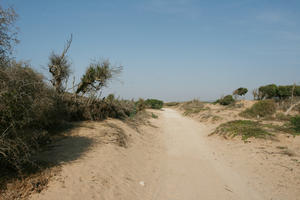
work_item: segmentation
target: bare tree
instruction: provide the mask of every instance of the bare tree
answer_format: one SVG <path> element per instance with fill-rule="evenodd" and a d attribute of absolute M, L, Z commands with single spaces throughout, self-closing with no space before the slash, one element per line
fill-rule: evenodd
<path fill-rule="evenodd" d="M 63 82 L 65 81 L 66 83 L 68 79 L 70 74 L 70 63 L 66 55 L 69 49 L 72 42 L 72 33 L 69 40 L 67 40 L 67 41 L 63 51 L 61 55 L 52 52 L 49 58 L 50 61 L 48 65 L 49 71 L 51 73 L 52 77 L 51 82 L 54 87 L 58 93 L 60 93 L 64 91 Z"/>
<path fill-rule="evenodd" d="M 17 15 L 15 11 L 12 7 L 5 9 L 3 9 L 0 4 L 0 65 L 3 66 L 3 64 L 7 62 L 13 51 L 13 46 L 20 41 L 17 38 L 17 34 L 18 30 L 15 26 L 15 22 L 17 18 Z"/>
<path fill-rule="evenodd" d="M 298 84 L 294 83 L 292 88 L 291 95 L 291 99 L 290 106 L 285 113 L 285 115 L 288 115 L 291 110 L 299 104 L 300 104 L 300 101 L 299 100 L 294 103 L 293 101 L 294 99 L 294 92 L 297 85 Z"/>

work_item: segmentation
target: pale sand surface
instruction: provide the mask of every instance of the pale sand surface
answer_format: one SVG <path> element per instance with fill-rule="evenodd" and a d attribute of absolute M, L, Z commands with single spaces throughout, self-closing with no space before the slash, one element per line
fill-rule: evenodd
<path fill-rule="evenodd" d="M 151 111 L 158 115 L 158 119 L 151 119 L 152 126 L 142 126 L 138 132 L 119 120 L 109 120 L 105 122 L 90 122 L 79 128 L 74 129 L 71 134 L 75 137 L 85 138 L 91 143 L 82 154 L 64 163 L 60 173 L 50 181 L 48 188 L 37 194 L 32 195 L 30 199 L 104 199 L 111 200 L 115 199 L 134 200 L 168 200 L 225 199 L 274 199 L 295 200 L 300 199 L 300 174 L 297 149 L 300 140 L 285 139 L 285 145 L 294 146 L 295 156 L 291 157 L 276 152 L 276 141 L 255 141 L 245 144 L 240 139 L 226 140 L 218 136 L 208 137 L 209 133 L 213 130 L 213 125 L 205 124 L 190 118 L 182 116 L 179 112 L 172 109 L 163 109 L 163 111 Z M 114 129 L 107 127 L 107 122 L 122 129 L 128 138 L 127 148 L 121 147 L 114 144 Z M 72 157 L 73 150 L 64 153 L 64 145 L 69 141 L 63 141 L 47 153 L 49 158 L 63 157 L 66 161 L 68 156 Z M 82 145 L 88 145 L 78 142 L 78 148 Z"/>

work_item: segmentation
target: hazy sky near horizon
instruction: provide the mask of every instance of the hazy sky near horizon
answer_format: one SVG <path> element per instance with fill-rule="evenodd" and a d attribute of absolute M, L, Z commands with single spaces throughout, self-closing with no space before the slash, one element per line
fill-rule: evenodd
<path fill-rule="evenodd" d="M 53 0 L 49 1 L 33 0 L 1 0 L 3 6 L 12 5 L 19 15 L 17 25 L 20 29 L 19 38 L 21 42 L 16 47 L 16 59 L 29 60 L 33 66 L 41 72 L 48 73 L 45 69 L 51 51 L 61 52 L 65 42 L 72 32 L 73 42 L 68 54 L 72 64 L 73 75 L 79 78 L 93 59 L 108 59 L 114 64 L 124 66 L 124 70 L 118 81 L 114 82 L 105 90 L 105 94 L 112 93 L 124 98 L 158 98 L 167 101 L 186 100 L 196 98 L 203 100 L 213 100 L 223 95 L 230 93 L 238 87 L 243 86 L 251 90 L 261 85 L 270 83 L 283 84 L 300 83 L 300 0 L 208 0 L 204 1 L 188 0 L 112 0 L 108 1 L 96 0 Z"/>

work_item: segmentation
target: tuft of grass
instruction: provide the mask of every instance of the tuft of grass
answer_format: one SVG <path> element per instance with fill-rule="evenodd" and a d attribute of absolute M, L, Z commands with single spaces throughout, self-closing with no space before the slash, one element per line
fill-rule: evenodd
<path fill-rule="evenodd" d="M 151 117 L 155 119 L 157 119 L 159 117 L 153 113 L 151 113 Z"/>
<path fill-rule="evenodd" d="M 234 120 L 236 121 L 232 121 L 225 123 L 222 124 L 210 135 L 215 134 L 219 134 L 224 136 L 225 137 L 230 137 L 232 138 L 240 135 L 245 142 L 247 139 L 252 137 L 257 138 L 261 138 L 265 139 L 268 137 L 272 136 L 272 134 L 263 129 L 262 125 L 259 123 L 254 121 L 246 120 Z"/>
<path fill-rule="evenodd" d="M 247 109 L 240 113 L 240 116 L 248 118 L 264 117 L 268 117 L 274 114 L 275 114 L 276 110 L 276 104 L 274 100 L 269 100 L 270 99 L 266 100 L 262 100 L 256 103 L 250 108 Z"/>
<path fill-rule="evenodd" d="M 184 115 L 187 115 L 196 114 L 200 112 L 209 109 L 205 107 L 204 103 L 196 99 L 195 99 L 191 101 L 189 101 L 184 103 L 182 107 L 184 110 Z"/>

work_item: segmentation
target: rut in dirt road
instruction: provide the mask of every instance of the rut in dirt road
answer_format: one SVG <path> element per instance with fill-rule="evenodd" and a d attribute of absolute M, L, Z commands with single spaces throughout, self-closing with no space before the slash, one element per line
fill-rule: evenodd
<path fill-rule="evenodd" d="M 242 199 L 247 200 L 264 199 L 247 185 L 247 181 L 241 177 L 229 168 L 226 168 L 220 161 L 216 161 L 211 155 L 212 150 L 206 145 L 205 140 L 207 136 L 207 131 L 204 126 L 188 118 L 184 117 L 177 112 L 171 109 L 164 109 L 160 122 L 166 148 L 166 155 L 165 160 L 166 164 L 165 168 L 161 174 L 158 191 L 155 195 L 153 199 L 158 200 L 168 199 L 179 200 L 186 199 L 193 200 L 206 199 L 204 200 L 231 199 Z"/>

